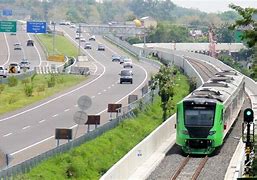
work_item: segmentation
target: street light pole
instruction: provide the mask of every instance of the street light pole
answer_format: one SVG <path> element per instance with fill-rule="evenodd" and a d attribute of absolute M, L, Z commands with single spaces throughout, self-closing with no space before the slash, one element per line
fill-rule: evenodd
<path fill-rule="evenodd" d="M 79 23 L 79 41 L 78 52 L 78 56 L 80 56 L 80 52 L 81 42 L 81 25 Z"/>
<path fill-rule="evenodd" d="M 56 34 L 55 27 L 56 23 L 54 21 L 53 23 L 54 28 L 53 31 L 53 54 L 55 54 L 55 32 Z"/>

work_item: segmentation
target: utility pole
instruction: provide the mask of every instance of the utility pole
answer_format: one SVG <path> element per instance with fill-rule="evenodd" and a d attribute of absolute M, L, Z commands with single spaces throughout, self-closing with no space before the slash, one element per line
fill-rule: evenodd
<path fill-rule="evenodd" d="M 56 29 L 55 31 L 56 22 L 53 22 L 53 33 L 52 31 L 53 35 L 53 56 L 55 53 L 55 39 Z"/>
<path fill-rule="evenodd" d="M 81 42 L 81 25 L 79 23 L 79 41 L 78 52 L 78 56 L 80 56 L 80 52 Z"/>

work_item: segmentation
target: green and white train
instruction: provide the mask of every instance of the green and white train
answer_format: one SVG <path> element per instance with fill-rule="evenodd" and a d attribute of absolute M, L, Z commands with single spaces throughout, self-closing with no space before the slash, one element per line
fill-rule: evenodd
<path fill-rule="evenodd" d="M 190 154 L 211 154 L 216 149 L 221 146 L 226 135 L 237 118 L 244 101 L 244 90 L 245 86 L 244 79 L 244 75 L 232 70 L 226 70 L 218 73 L 212 78 L 190 94 L 180 102 L 177 105 L 176 130 L 176 143 L 182 147 L 183 152 Z"/>

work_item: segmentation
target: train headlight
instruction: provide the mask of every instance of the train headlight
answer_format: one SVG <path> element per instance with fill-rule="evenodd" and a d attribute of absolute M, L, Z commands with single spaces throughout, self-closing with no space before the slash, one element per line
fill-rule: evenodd
<path fill-rule="evenodd" d="M 209 135 L 213 135 L 217 132 L 215 131 L 211 131 L 210 130 Z"/>
<path fill-rule="evenodd" d="M 188 131 L 186 130 L 182 130 L 182 134 L 188 135 Z"/>

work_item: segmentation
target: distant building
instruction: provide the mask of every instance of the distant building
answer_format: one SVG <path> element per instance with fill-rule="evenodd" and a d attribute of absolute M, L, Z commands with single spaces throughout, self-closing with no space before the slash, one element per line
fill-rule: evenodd
<path fill-rule="evenodd" d="M 191 36 L 195 37 L 199 37 L 203 36 L 203 34 L 202 30 L 190 30 L 189 32 Z"/>
<path fill-rule="evenodd" d="M 144 17 L 140 18 L 140 20 L 142 24 L 142 26 L 146 27 L 147 28 L 154 27 L 155 29 L 157 25 L 157 21 L 153 18 L 149 16 Z"/>

